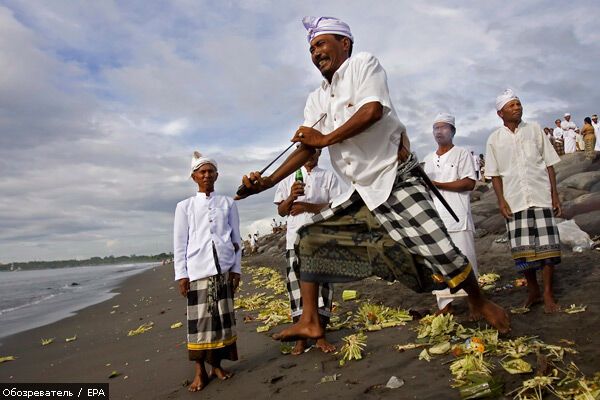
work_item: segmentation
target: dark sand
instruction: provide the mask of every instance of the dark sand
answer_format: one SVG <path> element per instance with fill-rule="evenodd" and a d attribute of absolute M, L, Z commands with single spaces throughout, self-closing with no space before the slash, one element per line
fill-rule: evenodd
<path fill-rule="evenodd" d="M 453 356 L 441 356 L 428 363 L 417 359 L 419 350 L 397 353 L 392 345 L 414 342 L 416 335 L 411 329 L 417 322 L 412 322 L 403 327 L 386 329 L 368 334 L 367 354 L 363 360 L 339 368 L 336 356 L 324 354 L 314 349 L 300 356 L 280 355 L 279 343 L 256 331 L 257 323 L 243 323 L 243 316 L 258 313 L 241 311 L 237 315 L 239 336 L 238 345 L 240 360 L 234 363 L 225 362 L 223 366 L 237 374 L 228 381 L 212 381 L 201 393 L 188 393 L 184 382 L 192 377 L 192 363 L 188 361 L 185 345 L 185 328 L 170 329 L 170 325 L 178 321 L 185 322 L 185 301 L 177 292 L 171 265 L 151 269 L 127 280 L 118 291 L 119 295 L 110 300 L 83 310 L 74 316 L 50 325 L 24 332 L 2 340 L 0 356 L 14 355 L 18 360 L 0 364 L 0 382 L 110 382 L 111 399 L 177 399 L 181 398 L 226 399 L 262 399 L 267 397 L 294 399 L 375 399 L 380 398 L 459 399 L 458 391 L 450 387 L 451 376 L 447 365 L 441 365 Z M 563 306 L 575 303 L 588 305 L 585 313 L 545 315 L 542 306 L 534 307 L 530 313 L 512 316 L 513 329 L 509 337 L 537 335 L 546 343 L 557 344 L 560 339 L 574 340 L 579 354 L 566 357 L 578 365 L 584 373 L 591 376 L 600 369 L 598 355 L 600 319 L 599 270 L 600 253 L 596 251 L 574 254 L 564 248 L 563 264 L 556 270 L 556 296 Z M 340 300 L 342 288 L 358 289 L 362 299 L 369 299 L 397 307 L 435 310 L 434 297 L 429 294 L 414 294 L 398 284 L 390 284 L 374 278 L 360 282 L 338 286 L 335 297 L 343 311 L 357 307 L 355 302 L 344 303 Z M 494 271 L 503 276 L 499 285 L 515 280 L 515 275 L 507 253 L 489 252 L 480 255 L 480 269 L 482 273 Z M 520 305 L 526 296 L 526 288 L 520 287 L 489 294 L 493 300 L 508 308 Z M 282 267 L 283 257 L 260 256 L 245 258 L 249 265 Z M 509 375 L 496 366 L 495 373 L 506 381 L 505 393 L 515 388 L 523 378 Z M 385 384 L 392 374 L 404 380 L 406 384 L 398 389 L 369 388 L 374 385 Z M 155 323 L 153 329 L 141 335 L 127 337 L 128 331 L 150 321 Z M 338 346 L 342 337 L 353 332 L 343 330 L 328 334 L 331 340 Z M 465 322 L 466 306 L 458 304 L 459 320 L 469 327 L 474 324 Z M 338 381 L 318 384 L 322 376 L 340 374 Z M 40 338 L 56 337 L 55 342 L 47 346 L 40 346 Z M 477 243 L 487 249 L 492 238 L 488 236 Z M 246 293 L 253 291 L 248 278 L 242 290 Z M 78 340 L 66 344 L 64 339 L 77 334 Z M 113 370 L 121 375 L 112 379 L 107 379 Z"/>

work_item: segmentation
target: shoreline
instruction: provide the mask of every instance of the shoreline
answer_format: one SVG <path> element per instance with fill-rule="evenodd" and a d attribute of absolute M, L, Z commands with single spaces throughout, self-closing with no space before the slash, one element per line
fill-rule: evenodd
<path fill-rule="evenodd" d="M 73 316 L 84 309 L 109 300 L 118 295 L 118 290 L 127 280 L 148 270 L 161 265 L 157 263 L 139 263 L 135 264 L 116 264 L 105 267 L 114 267 L 110 273 L 118 273 L 117 277 L 110 279 L 105 279 L 100 282 L 96 282 L 97 277 L 87 276 L 80 276 L 85 282 L 82 287 L 78 278 L 67 279 L 63 287 L 67 286 L 76 290 L 81 289 L 88 289 L 92 293 L 83 299 L 85 292 L 73 292 L 69 293 L 63 292 L 50 293 L 32 302 L 17 305 L 11 309 L 2 310 L 0 321 L 4 328 L 0 332 L 0 349 L 6 338 L 30 330 L 56 323 Z M 64 267 L 59 269 L 69 269 L 74 268 L 80 271 L 84 268 L 96 268 L 96 266 L 76 266 L 74 267 Z M 16 271 L 25 273 L 45 271 L 55 271 L 58 267 L 44 270 Z M 41 306 L 44 310 L 43 315 L 35 309 Z M 46 283 L 37 282 L 33 285 L 46 286 Z M 4 290 L 16 290 L 11 287 Z M 130 268 L 124 271 L 122 267 Z M 24 280 L 21 276 L 20 281 Z"/>

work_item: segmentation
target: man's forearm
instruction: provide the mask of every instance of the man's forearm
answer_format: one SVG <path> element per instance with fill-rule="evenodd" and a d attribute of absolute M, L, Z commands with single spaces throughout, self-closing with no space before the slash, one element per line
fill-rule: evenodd
<path fill-rule="evenodd" d="M 493 177 L 492 178 L 492 185 L 496 195 L 499 203 L 503 201 L 504 201 L 503 189 L 503 185 L 502 178 L 499 176 L 495 176 Z"/>
<path fill-rule="evenodd" d="M 284 217 L 289 215 L 291 207 L 293 203 L 293 197 L 290 196 L 278 204 L 278 212 L 279 216 Z"/>
<path fill-rule="evenodd" d="M 300 145 L 269 177 L 272 186 L 276 185 L 279 182 L 294 172 L 307 162 L 310 158 L 316 151 L 314 148 L 303 145 Z"/>
<path fill-rule="evenodd" d="M 475 188 L 475 180 L 468 178 L 464 178 L 459 180 L 451 182 L 436 182 L 438 181 L 433 182 L 436 187 L 440 189 L 445 190 L 456 192 L 460 192 L 471 191 Z"/>
<path fill-rule="evenodd" d="M 547 166 L 547 172 L 549 177 L 551 188 L 551 194 L 554 196 L 558 195 L 555 172 L 553 166 L 549 166 L 548 168 Z"/>
<path fill-rule="evenodd" d="M 359 134 L 370 127 L 382 118 L 383 114 L 383 106 L 378 102 L 372 102 L 364 105 L 345 123 L 341 126 L 327 135 L 327 145 L 329 146 L 343 141 Z"/>

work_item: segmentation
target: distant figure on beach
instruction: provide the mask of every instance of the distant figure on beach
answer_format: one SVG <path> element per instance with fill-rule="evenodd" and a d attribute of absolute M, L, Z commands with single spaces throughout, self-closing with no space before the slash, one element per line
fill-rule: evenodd
<path fill-rule="evenodd" d="M 278 230 L 278 225 L 275 219 L 276 218 L 273 218 L 271 223 L 272 229 L 272 233 L 276 233 Z"/>
<path fill-rule="evenodd" d="M 590 117 L 586 117 L 584 120 L 584 124 L 581 130 L 581 135 L 582 133 L 584 139 L 585 155 L 586 160 L 594 160 L 595 156 L 595 152 L 594 150 L 597 139 L 596 136 L 594 126 L 592 125 L 592 121 Z"/>
<path fill-rule="evenodd" d="M 304 110 L 304 121 L 291 140 L 301 144 L 272 175 L 263 177 L 259 172 L 252 172 L 241 180 L 249 193 L 254 194 L 270 188 L 302 166 L 320 148 L 328 147 L 334 170 L 349 183 L 349 190 L 334 200 L 331 205 L 312 218 L 311 222 L 299 229 L 295 247 L 298 251 L 303 312 L 299 322 L 272 337 L 282 340 L 296 340 L 301 337 L 315 339 L 323 336 L 324 332 L 318 317 L 318 283 L 355 281 L 376 274 L 387 280 L 397 280 L 415 290 L 428 290 L 427 279 L 443 280 L 453 292 L 465 288 L 474 315 L 483 317 L 501 332 L 509 332 L 509 318 L 504 309 L 486 299 L 480 290 L 470 263 L 451 241 L 433 205 L 429 191 L 420 176 L 420 167 L 415 155 L 410 152 L 410 145 L 405 127 L 400 121 L 392 104 L 387 83 L 386 73 L 376 57 L 366 52 L 352 56 L 353 38 L 348 25 L 339 19 L 328 17 L 304 17 L 303 22 L 308 32 L 309 51 L 312 61 L 324 79 L 309 96 Z M 422 256 L 430 271 L 412 262 L 412 255 Z"/>
<path fill-rule="evenodd" d="M 333 199 L 343 192 L 335 174 L 318 166 L 321 150 L 317 149 L 308 161 L 296 173 L 281 181 L 277 186 L 274 201 L 278 208 L 278 214 L 283 217 L 287 216 L 286 250 L 287 268 L 286 272 L 287 286 L 293 321 L 297 322 L 302 314 L 302 300 L 300 290 L 300 274 L 297 256 L 294 246 L 297 236 L 297 230 L 303 225 L 309 222 L 313 216 L 329 205 Z M 319 318 L 324 331 L 329 322 L 333 300 L 333 284 L 324 282 L 319 284 L 318 293 Z M 325 334 L 321 337 L 316 339 L 316 347 L 327 353 L 334 351 L 336 347 L 326 341 Z M 297 340 L 292 352 L 293 355 L 301 355 L 307 347 L 307 342 L 304 338 Z"/>
<path fill-rule="evenodd" d="M 575 153 L 577 150 L 577 132 L 576 134 L 577 127 L 574 122 L 570 121 L 571 117 L 570 113 L 565 113 L 564 117 L 564 121 L 561 122 L 561 127 L 563 131 L 564 144 L 564 148 L 565 154 Z"/>
<path fill-rule="evenodd" d="M 500 212 L 505 219 L 513 258 L 518 272 L 523 273 L 527 281 L 528 297 L 523 306 L 529 307 L 543 300 L 545 313 L 559 312 L 560 306 L 555 302 L 553 290 L 553 274 L 555 265 L 560 264 L 561 256 L 559 234 L 554 217 L 561 215 L 561 206 L 556 185 L 554 166 L 560 159 L 537 123 L 522 121 L 523 108 L 519 99 L 512 90 L 508 89 L 496 99 L 497 114 L 503 120 L 503 126 L 494 131 L 488 139 L 486 157 L 487 175 L 492 177 L 492 182 L 498 201 Z M 536 276 L 536 270 L 542 270 L 544 289 L 542 294 Z"/>
<path fill-rule="evenodd" d="M 446 200 L 460 220 L 456 222 L 437 197 L 433 199 L 435 207 L 449 234 L 451 239 L 461 252 L 467 257 L 473 268 L 474 273 L 478 276 L 474 236 L 475 229 L 471 212 L 470 195 L 475 186 L 477 178 L 473 163 L 473 153 L 453 144 L 453 139 L 456 133 L 455 116 L 445 113 L 441 113 L 436 116 L 433 125 L 433 135 L 438 146 L 437 150 L 427 155 L 424 160 L 424 169 L 427 174 Z M 445 284 L 441 283 L 435 292 L 439 313 L 452 313 L 452 302 L 455 298 L 467 296 L 466 292 L 462 290 L 452 294 Z"/>
<path fill-rule="evenodd" d="M 234 291 L 239 287 L 241 268 L 241 238 L 239 228 L 239 218 L 236 204 L 232 198 L 214 193 L 214 184 L 218 177 L 216 161 L 195 151 L 191 164 L 191 177 L 198 186 L 196 195 L 177 203 L 174 225 L 174 259 L 175 279 L 179 284 L 179 290 L 183 297 L 187 297 L 187 346 L 189 359 L 195 362 L 195 373 L 194 378 L 188 389 L 193 392 L 201 390 L 215 377 L 224 381 L 234 375 L 221 366 L 221 360 L 237 361 L 237 355 L 234 304 Z M 206 371 L 205 362 L 212 366 L 210 374 Z"/>
<path fill-rule="evenodd" d="M 484 182 L 486 181 L 485 172 L 485 161 L 484 156 L 483 154 L 479 154 L 480 173 L 480 179 L 483 183 Z"/>
<path fill-rule="evenodd" d="M 479 180 L 480 176 L 480 167 L 481 169 L 480 161 L 479 157 L 473 152 L 475 151 L 471 151 L 470 154 L 472 161 L 475 173 L 476 180 Z"/>
<path fill-rule="evenodd" d="M 598 118 L 597 114 L 593 114 L 591 117 L 592 123 L 593 128 L 594 126 L 596 140 L 594 148 L 595 153 L 596 152 L 600 152 L 600 125 L 598 122 Z"/>
<path fill-rule="evenodd" d="M 564 147 L 564 132 L 561 126 L 561 122 L 560 118 L 555 120 L 555 125 L 556 125 L 553 131 L 554 143 L 554 147 L 558 155 L 561 156 L 565 154 Z"/>
<path fill-rule="evenodd" d="M 258 237 L 259 237 L 258 233 L 256 233 L 252 236 L 251 241 L 252 254 L 253 253 L 257 253 L 258 249 Z"/>

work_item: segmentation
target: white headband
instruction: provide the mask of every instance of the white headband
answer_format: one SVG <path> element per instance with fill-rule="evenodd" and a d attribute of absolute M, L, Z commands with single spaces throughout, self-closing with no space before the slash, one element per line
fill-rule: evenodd
<path fill-rule="evenodd" d="M 308 32 L 307 37 L 309 43 L 317 36 L 324 34 L 338 34 L 349 38 L 353 43 L 354 41 L 353 36 L 352 36 L 349 25 L 339 19 L 332 17 L 317 17 L 305 16 L 302 21 L 304 26 Z"/>
<path fill-rule="evenodd" d="M 202 154 L 197 151 L 195 151 L 193 155 L 193 157 L 191 161 L 191 166 L 190 175 L 196 170 L 205 164 L 212 164 L 215 168 L 216 171 L 218 168 L 217 164 L 215 160 L 211 158 L 202 156 Z"/>
<path fill-rule="evenodd" d="M 455 121 L 455 117 L 452 115 L 448 113 L 439 113 L 435 118 L 433 122 L 434 125 L 439 122 L 443 122 L 451 125 L 456 128 Z"/>
<path fill-rule="evenodd" d="M 496 98 L 496 110 L 499 111 L 509 102 L 513 100 L 519 100 L 519 99 L 511 89 L 506 89 L 503 93 Z"/>

